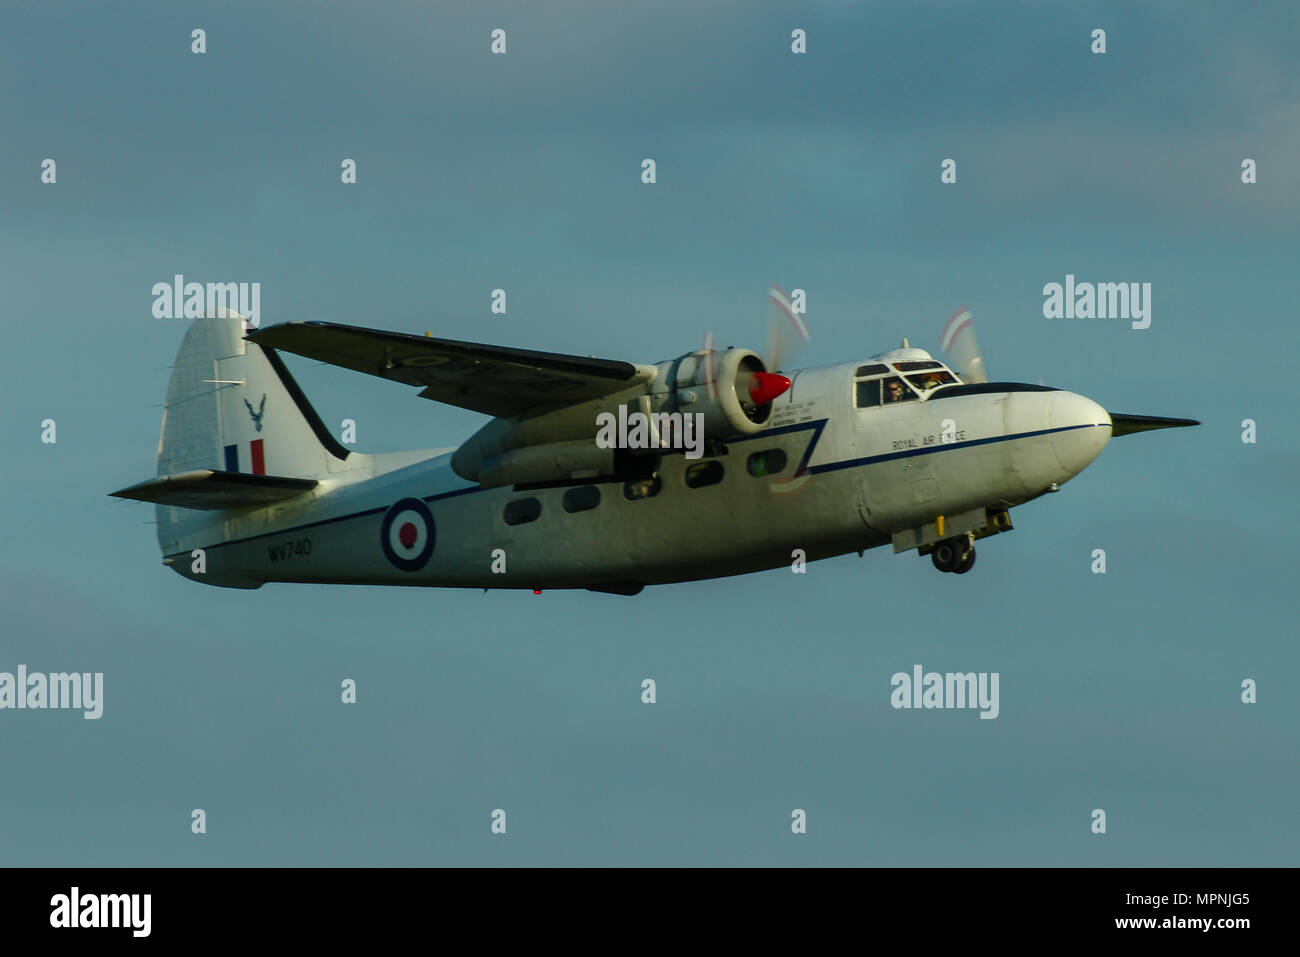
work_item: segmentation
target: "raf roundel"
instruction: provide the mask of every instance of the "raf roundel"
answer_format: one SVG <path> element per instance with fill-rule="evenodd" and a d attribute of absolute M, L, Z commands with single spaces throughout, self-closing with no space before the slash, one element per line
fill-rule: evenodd
<path fill-rule="evenodd" d="M 411 572 L 418 571 L 427 564 L 434 550 L 436 534 L 434 519 L 425 503 L 418 498 L 406 498 L 390 507 L 383 520 L 380 532 L 381 545 L 388 561 L 400 570 Z"/>

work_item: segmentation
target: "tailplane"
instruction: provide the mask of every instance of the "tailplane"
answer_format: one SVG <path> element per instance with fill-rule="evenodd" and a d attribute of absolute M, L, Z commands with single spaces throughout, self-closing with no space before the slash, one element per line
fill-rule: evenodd
<path fill-rule="evenodd" d="M 319 483 L 313 479 L 300 479 L 261 475 L 249 475 L 203 469 L 159 477 L 110 494 L 118 497 L 181 508 L 200 510 L 218 510 L 263 506 L 295 497 L 316 487 Z"/>

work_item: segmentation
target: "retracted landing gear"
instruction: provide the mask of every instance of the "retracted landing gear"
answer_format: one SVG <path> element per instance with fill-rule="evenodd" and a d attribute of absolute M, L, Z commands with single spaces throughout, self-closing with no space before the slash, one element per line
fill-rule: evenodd
<path fill-rule="evenodd" d="M 935 544 L 930 554 L 935 568 L 942 572 L 951 572 L 957 574 L 965 574 L 974 566 L 976 558 L 973 535 L 969 533 L 946 539 Z"/>

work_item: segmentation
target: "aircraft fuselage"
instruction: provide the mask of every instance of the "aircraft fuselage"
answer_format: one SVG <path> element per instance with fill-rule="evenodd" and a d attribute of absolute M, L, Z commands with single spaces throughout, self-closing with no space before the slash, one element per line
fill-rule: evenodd
<path fill-rule="evenodd" d="M 180 574 L 210 584 L 254 588 L 267 581 L 499 588 L 591 587 L 606 590 L 733 575 L 791 564 L 797 549 L 809 560 L 895 543 L 925 544 L 945 522 L 1013 507 L 1067 482 L 1095 458 L 1111 437 L 1111 419 L 1100 405 L 1074 393 L 998 383 L 937 389 L 924 399 L 860 408 L 855 404 L 855 363 L 798 371 L 761 433 L 726 441 L 726 453 L 691 461 L 680 454 L 663 454 L 656 482 L 605 481 L 532 488 L 482 487 L 455 474 L 449 451 L 408 464 L 410 458 L 375 456 L 374 475 L 327 478 L 303 501 L 235 512 L 224 523 L 220 541 L 179 537 L 164 559 Z M 195 572 L 192 549 L 204 549 L 202 572 Z"/>

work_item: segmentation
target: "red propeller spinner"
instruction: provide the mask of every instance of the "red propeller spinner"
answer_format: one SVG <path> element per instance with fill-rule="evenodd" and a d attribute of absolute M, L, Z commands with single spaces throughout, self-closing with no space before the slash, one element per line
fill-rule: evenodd
<path fill-rule="evenodd" d="M 781 374 L 765 372 L 752 372 L 749 386 L 749 395 L 755 405 L 765 405 L 786 392 L 792 385 L 792 380 Z"/>

